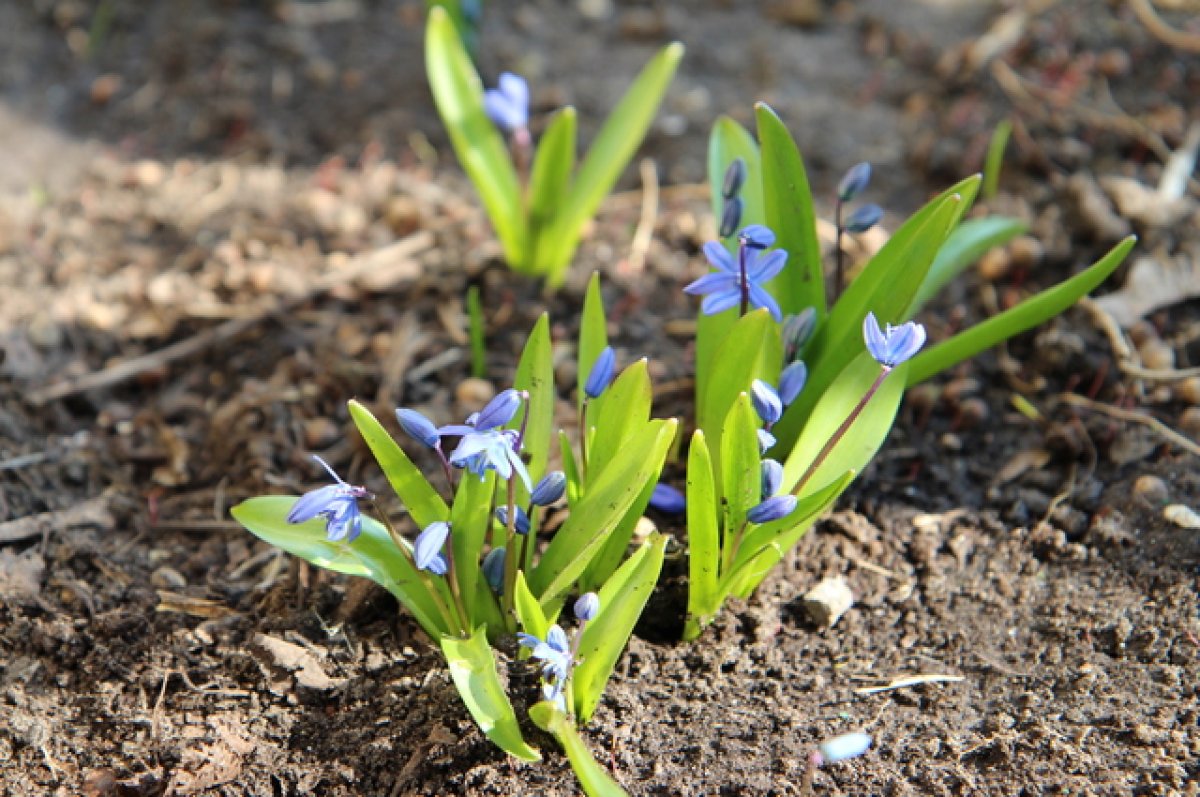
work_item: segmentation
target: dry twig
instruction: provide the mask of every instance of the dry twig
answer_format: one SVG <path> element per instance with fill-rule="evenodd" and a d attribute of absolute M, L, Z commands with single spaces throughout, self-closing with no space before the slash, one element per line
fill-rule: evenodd
<path fill-rule="evenodd" d="M 1058 396 L 1063 402 L 1073 406 L 1091 410 L 1121 420 L 1140 424 L 1146 426 L 1170 443 L 1187 451 L 1195 456 L 1200 457 L 1200 446 L 1157 419 L 1143 412 L 1125 410 L 1098 402 L 1077 394 L 1063 393 Z"/>

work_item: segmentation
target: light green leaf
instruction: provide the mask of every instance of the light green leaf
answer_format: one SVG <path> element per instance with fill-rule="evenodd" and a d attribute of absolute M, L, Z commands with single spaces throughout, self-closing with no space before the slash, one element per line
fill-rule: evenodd
<path fill-rule="evenodd" d="M 516 757 L 528 761 L 539 761 L 541 757 L 538 751 L 528 745 L 522 737 L 517 719 L 500 680 L 495 659 L 484 628 L 480 627 L 465 639 L 446 635 L 440 637 L 441 648 L 447 660 L 451 676 L 471 715 L 484 734 L 503 750 Z"/>
<path fill-rule="evenodd" d="M 527 228 L 518 178 L 505 142 L 484 110 L 482 84 L 452 22 L 443 8 L 432 8 L 429 13 L 426 30 L 426 67 L 434 100 L 460 162 L 478 191 L 503 247 L 507 261 L 516 270 L 529 274 Z"/>
<path fill-rule="evenodd" d="M 574 669 L 571 681 L 575 712 L 581 722 L 585 722 L 592 716 L 615 665 L 645 607 L 661 571 L 667 538 L 656 532 L 619 568 L 598 592 L 600 608 L 595 618 L 586 624 L 582 633 L 579 646 L 580 663 Z"/>
<path fill-rule="evenodd" d="M 325 521 L 319 518 L 302 524 L 287 524 L 286 517 L 297 500 L 297 496 L 266 496 L 249 499 L 232 508 L 231 515 L 252 533 L 265 541 L 315 565 L 334 572 L 370 578 L 393 594 L 413 615 L 425 631 L 435 638 L 451 630 L 448 619 L 442 614 L 426 580 L 414 567 L 410 558 L 399 550 L 384 526 L 372 518 L 364 515 L 361 534 L 352 542 L 331 542 L 326 539 Z M 443 599 L 450 597 L 442 579 L 432 583 L 442 586 Z"/>
<path fill-rule="evenodd" d="M 763 549 L 773 545 L 785 553 L 825 511 L 830 507 L 853 480 L 855 472 L 847 472 L 827 486 L 808 495 L 797 504 L 797 508 L 788 517 L 755 527 L 743 538 L 732 567 L 726 577 L 728 581 L 737 581 L 735 573 L 751 559 L 761 553 Z"/>
<path fill-rule="evenodd" d="M 488 470 L 482 480 L 472 474 L 465 472 L 459 482 L 450 518 L 452 530 L 450 537 L 456 577 L 461 595 L 468 600 L 476 594 L 476 584 L 480 574 L 480 555 L 492 521 L 490 498 L 495 489 L 496 475 L 494 471 Z M 477 622 L 479 618 L 471 617 L 467 622 Z"/>
<path fill-rule="evenodd" d="M 597 358 L 607 345 L 607 323 L 600 286 L 600 277 L 598 272 L 593 272 L 586 290 L 582 312 L 577 355 L 577 373 L 578 377 L 577 408 L 581 411 L 585 395 L 582 389 L 588 378 Z"/>
<path fill-rule="evenodd" d="M 808 307 L 816 308 L 818 323 L 825 315 L 826 300 L 821 251 L 816 231 L 816 218 L 812 195 L 802 157 L 791 135 L 774 111 L 762 102 L 755 105 L 758 134 L 761 146 L 763 195 L 766 224 L 777 236 L 776 246 L 788 252 L 788 262 L 781 274 L 772 282 L 771 289 L 785 314 L 798 313 Z"/>
<path fill-rule="evenodd" d="M 552 734 L 562 747 L 587 797 L 628 797 L 627 793 L 594 759 L 570 718 L 551 702 L 543 701 L 530 708 L 530 716 L 541 729 Z"/>
<path fill-rule="evenodd" d="M 999 217 L 966 220 L 952 232 L 940 248 L 924 280 L 905 313 L 898 320 L 905 321 L 911 318 L 951 280 L 960 274 L 992 248 L 1002 245 L 1028 230 L 1028 225 L 1019 219 Z"/>
<path fill-rule="evenodd" d="M 747 393 L 741 393 L 733 403 L 722 430 L 720 463 L 721 487 L 724 520 L 723 527 L 728 531 L 724 542 L 727 546 L 731 540 L 730 535 L 740 528 L 750 508 L 760 503 L 762 489 L 761 466 L 757 433 L 760 422 Z"/>
<path fill-rule="evenodd" d="M 1002 341 L 1058 315 L 1103 282 L 1123 261 L 1137 241 L 1136 236 L 1130 236 L 1119 243 L 1100 260 L 1081 273 L 951 338 L 921 352 L 908 363 L 909 368 L 907 379 L 909 385 L 914 385 Z"/>
<path fill-rule="evenodd" d="M 609 536 L 600 551 L 589 564 L 579 579 L 578 592 L 597 591 L 609 578 L 624 558 L 637 526 L 644 513 L 660 475 L 658 472 L 645 485 L 642 492 L 637 498 Z"/>
<path fill-rule="evenodd" d="M 523 631 L 542 640 L 547 638 L 550 622 L 536 598 L 529 589 L 523 571 L 517 571 L 514 593 L 514 608 L 519 623 Z"/>
<path fill-rule="evenodd" d="M 1003 156 L 1013 129 L 1012 120 L 1004 119 L 998 123 L 991 136 L 985 158 L 984 171 L 984 180 L 982 188 L 983 196 L 988 200 L 993 199 L 996 195 L 1003 163 Z"/>
<path fill-rule="evenodd" d="M 684 640 L 696 639 L 720 606 L 721 599 L 717 592 L 719 572 L 720 531 L 717 520 L 720 516 L 711 461 L 703 431 L 698 429 L 693 435 L 688 457 L 686 502 L 689 566 L 688 593 L 688 613 L 684 634 Z"/>
<path fill-rule="evenodd" d="M 587 466 L 590 472 L 603 470 L 615 458 L 622 455 L 622 449 L 628 437 L 644 427 L 649 418 L 652 399 L 652 388 L 648 370 L 648 361 L 643 358 L 631 364 L 616 378 L 594 406 L 589 407 L 588 417 L 589 425 L 595 428 L 594 443 L 589 447 Z"/>
<path fill-rule="evenodd" d="M 533 161 L 529 190 L 529 212 L 528 217 L 532 249 L 530 261 L 538 264 L 540 250 L 546 246 L 553 246 L 552 234 L 556 217 L 561 210 L 569 191 L 571 175 L 575 165 L 576 129 L 576 110 L 568 105 L 553 116 L 541 138 Z"/>
<path fill-rule="evenodd" d="M 603 125 L 592 144 L 571 187 L 546 250 L 547 259 L 541 261 L 538 271 L 546 274 L 549 285 L 557 286 L 561 284 L 585 223 L 592 217 L 641 143 L 657 111 L 663 95 L 671 81 L 684 51 L 683 45 L 677 42 L 666 46 L 644 67 Z"/>
<path fill-rule="evenodd" d="M 537 321 L 526 342 L 517 370 L 514 382 L 514 388 L 527 391 L 530 395 L 527 410 L 529 414 L 525 430 L 523 450 L 529 455 L 528 470 L 532 481 L 536 483 L 546 472 L 548 455 L 554 432 L 554 410 L 557 392 L 555 387 L 553 371 L 553 353 L 548 314 L 543 313 Z M 518 479 L 517 495 L 521 504 L 528 497 L 523 486 Z M 523 415 L 519 412 L 508 426 L 513 429 L 520 428 Z"/>
<path fill-rule="evenodd" d="M 422 529 L 434 522 L 449 520 L 449 510 L 444 500 L 429 483 L 419 469 L 415 466 L 396 442 L 366 407 L 355 400 L 351 400 L 348 404 L 351 417 L 399 499 L 404 504 L 417 526 Z"/>
<path fill-rule="evenodd" d="M 480 298 L 480 293 L 478 285 L 471 285 L 468 289 L 466 302 L 468 319 L 468 327 L 471 355 L 471 371 L 474 378 L 482 379 L 486 377 L 486 326 Z"/>
<path fill-rule="evenodd" d="M 570 439 L 564 431 L 560 430 L 559 435 L 560 450 L 564 473 L 567 479 L 567 487 L 566 494 L 569 506 L 574 507 L 577 502 L 582 491 L 582 484 L 579 472 Z"/>

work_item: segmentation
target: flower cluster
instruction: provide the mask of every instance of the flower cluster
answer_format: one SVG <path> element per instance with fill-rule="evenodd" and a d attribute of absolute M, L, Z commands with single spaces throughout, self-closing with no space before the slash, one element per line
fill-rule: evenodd
<path fill-rule="evenodd" d="M 551 625 L 544 640 L 527 633 L 518 633 L 518 640 L 521 646 L 530 649 L 532 658 L 541 661 L 544 699 L 554 703 L 564 712 L 568 711 L 565 691 L 573 669 L 576 664 L 580 639 L 587 623 L 595 619 L 600 612 L 600 602 L 597 593 L 589 592 L 577 599 L 572 609 L 579 624 L 571 639 L 558 623 Z"/>

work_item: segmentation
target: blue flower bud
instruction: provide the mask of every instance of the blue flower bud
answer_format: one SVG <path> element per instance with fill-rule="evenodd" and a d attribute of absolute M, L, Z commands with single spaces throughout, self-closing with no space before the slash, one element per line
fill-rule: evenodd
<path fill-rule="evenodd" d="M 746 247 L 754 249 L 765 249 L 775 244 L 776 236 L 770 229 L 763 225 L 749 225 L 742 230 L 739 234 L 739 242 Z"/>
<path fill-rule="evenodd" d="M 430 448 L 438 448 L 440 437 L 438 430 L 430 420 L 415 410 L 401 408 L 396 410 L 396 417 L 401 427 L 407 434 Z"/>
<path fill-rule="evenodd" d="M 529 534 L 531 527 L 530 519 L 524 510 L 519 505 L 515 509 L 514 531 L 518 534 L 523 536 Z M 496 518 L 507 528 L 508 523 L 508 506 L 500 506 L 495 511 Z"/>
<path fill-rule="evenodd" d="M 598 595 L 594 592 L 588 592 L 581 596 L 574 604 L 574 613 L 577 619 L 581 621 L 589 621 L 595 618 L 599 610 L 600 606 Z"/>
<path fill-rule="evenodd" d="M 875 204 L 865 204 L 853 210 L 845 220 L 843 227 L 848 232 L 856 234 L 865 232 L 878 223 L 884 214 L 881 207 Z"/>
<path fill-rule="evenodd" d="M 747 167 L 744 158 L 737 157 L 729 164 L 724 175 L 722 190 L 722 196 L 727 200 L 737 197 L 745 182 L 747 175 Z"/>
<path fill-rule="evenodd" d="M 555 470 L 548 473 L 534 486 L 530 498 L 531 503 L 536 506 L 548 506 L 560 500 L 565 492 L 567 480 L 564 471 Z"/>
<path fill-rule="evenodd" d="M 757 430 L 760 453 L 765 453 L 769 450 L 776 444 L 776 440 L 775 436 L 765 429 Z"/>
<path fill-rule="evenodd" d="M 683 494 L 675 488 L 664 483 L 657 483 L 653 489 L 649 502 L 650 507 L 667 514 L 680 514 L 686 509 L 686 500 Z"/>
<path fill-rule="evenodd" d="M 778 421 L 782 414 L 782 405 L 780 397 L 772 386 L 759 379 L 755 379 L 751 386 L 750 397 L 755 410 L 764 423 L 769 427 Z"/>
<path fill-rule="evenodd" d="M 871 176 L 871 165 L 867 162 L 861 162 L 849 168 L 838 184 L 838 199 L 842 202 L 847 202 L 853 199 L 866 189 L 869 184 Z"/>
<path fill-rule="evenodd" d="M 789 494 L 772 496 L 749 510 L 746 517 L 749 522 L 757 524 L 762 524 L 778 520 L 788 515 L 795 510 L 797 503 L 797 498 Z"/>
<path fill-rule="evenodd" d="M 784 363 L 794 360 L 811 337 L 816 325 L 816 311 L 814 307 L 809 307 L 795 315 L 790 315 L 785 318 L 781 332 L 781 336 L 784 344 Z"/>
<path fill-rule="evenodd" d="M 586 382 L 584 386 L 584 391 L 587 396 L 594 399 L 599 397 L 607 388 L 612 379 L 615 366 L 615 353 L 611 346 L 606 346 L 596 359 L 591 368 Z"/>
<path fill-rule="evenodd" d="M 497 395 L 475 416 L 473 425 L 477 431 L 485 431 L 504 426 L 512 420 L 520 407 L 522 397 L 520 392 L 511 388 L 503 391 Z"/>
<path fill-rule="evenodd" d="M 450 524 L 442 521 L 435 521 L 427 526 L 418 536 L 414 544 L 413 553 L 414 562 L 418 569 L 436 572 L 437 561 L 450 532 Z"/>
<path fill-rule="evenodd" d="M 784 406 L 790 406 L 804 388 L 807 378 L 807 367 L 803 361 L 795 361 L 788 366 L 781 373 L 779 385 L 779 397 Z"/>
<path fill-rule="evenodd" d="M 764 459 L 761 463 L 761 499 L 765 500 L 778 493 L 784 476 L 784 469 L 781 463 L 773 459 Z"/>
<path fill-rule="evenodd" d="M 872 739 L 870 735 L 860 732 L 855 732 L 838 736 L 821 743 L 818 747 L 823 761 L 827 763 L 842 761 L 862 755 L 868 750 L 872 743 Z"/>
<path fill-rule="evenodd" d="M 723 238 L 727 238 L 736 232 L 740 223 L 744 210 L 744 205 L 743 200 L 739 197 L 734 197 L 725 200 L 723 208 L 722 217 L 719 230 L 719 237 Z"/>
<path fill-rule="evenodd" d="M 505 568 L 506 548 L 498 547 L 491 550 L 484 558 L 481 567 L 485 579 L 495 593 L 503 593 Z"/>

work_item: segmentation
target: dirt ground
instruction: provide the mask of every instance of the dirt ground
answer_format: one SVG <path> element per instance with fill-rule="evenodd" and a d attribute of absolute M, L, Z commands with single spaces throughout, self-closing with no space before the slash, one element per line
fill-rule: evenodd
<path fill-rule="evenodd" d="M 756 99 L 771 103 L 796 133 L 820 197 L 854 161 L 872 160 L 889 229 L 934 191 L 980 168 L 994 124 L 1010 118 L 1015 130 L 994 211 L 1028 219 L 1032 238 L 983 262 L 922 316 L 934 341 L 1080 269 L 1132 230 L 1146 272 L 1101 308 L 1127 315 L 1133 354 L 1119 353 L 1099 314 L 1076 310 L 911 392 L 879 459 L 750 602 L 733 605 L 695 645 L 676 642 L 683 614 L 675 560 L 586 734 L 598 758 L 633 795 L 798 795 L 812 746 L 835 733 L 864 729 L 876 739 L 868 756 L 817 773 L 815 792 L 863 795 L 1171 795 L 1200 793 L 1200 522 L 1200 378 L 1180 379 L 1200 358 L 1200 285 L 1196 181 L 1159 192 L 1172 152 L 1187 151 L 1200 83 L 1198 7 L 1184 0 L 1157 4 L 1184 40 L 1167 43 L 1124 2 L 612 2 L 487 3 L 481 63 L 486 76 L 513 69 L 531 78 L 536 112 L 575 103 L 585 139 L 641 63 L 666 40 L 681 39 L 689 50 L 646 147 L 588 236 L 566 289 L 553 298 L 505 271 L 487 225 L 448 150 L 423 79 L 420 3 L 401 0 L 42 0 L 0 4 L 0 354 L 0 789 L 11 795 L 572 795 L 578 788 L 561 755 L 531 766 L 504 757 L 474 728 L 430 642 L 380 588 L 310 569 L 257 541 L 229 519 L 228 507 L 250 495 L 304 491 L 319 480 L 307 457 L 317 451 L 348 479 L 387 490 L 346 418 L 345 401 L 356 396 L 384 415 L 400 403 L 448 420 L 477 407 L 478 391 L 456 388 L 468 371 L 463 298 L 468 283 L 484 290 L 492 384 L 507 386 L 524 333 L 543 309 L 553 317 L 563 401 L 574 385 L 572 341 L 586 275 L 601 270 L 619 359 L 650 356 L 660 414 L 689 418 L 691 302 L 679 289 L 706 269 L 698 247 L 713 234 L 702 179 L 707 130 L 720 112 L 748 122 Z M 845 575 L 858 602 L 832 630 L 813 625 L 799 597 L 827 575 Z M 634 246 L 650 164 L 660 189 L 650 246 Z M 510 678 L 535 690 L 527 666 L 511 662 Z M 278 656 L 283 642 L 306 656 L 303 669 Z"/>

